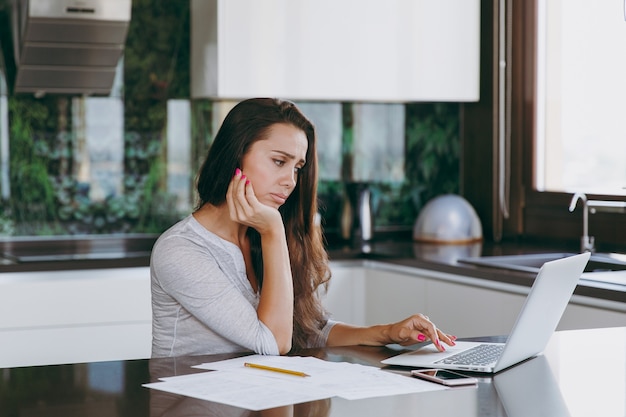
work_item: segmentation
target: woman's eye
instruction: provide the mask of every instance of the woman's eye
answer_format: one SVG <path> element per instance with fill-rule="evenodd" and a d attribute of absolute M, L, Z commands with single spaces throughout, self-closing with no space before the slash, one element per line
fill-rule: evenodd
<path fill-rule="evenodd" d="M 275 159 L 274 162 L 277 166 L 282 167 L 285 163 L 285 161 L 281 160 L 279 160 Z"/>

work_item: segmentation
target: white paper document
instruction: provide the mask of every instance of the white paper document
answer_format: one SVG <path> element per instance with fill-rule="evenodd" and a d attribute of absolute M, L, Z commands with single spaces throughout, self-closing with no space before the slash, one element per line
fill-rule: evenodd
<path fill-rule="evenodd" d="M 351 400 L 372 397 L 412 393 L 447 389 L 444 386 L 389 372 L 374 367 L 342 362 L 331 362 L 311 357 L 296 357 L 253 355 L 223 361 L 207 363 L 195 366 L 208 372 L 180 376 L 161 378 L 162 381 L 143 385 L 150 388 L 252 410 L 260 410 L 328 398 L 336 396 Z M 264 366 L 302 372 L 310 376 L 303 377 L 269 370 L 246 367 L 243 363 L 251 363 Z"/>

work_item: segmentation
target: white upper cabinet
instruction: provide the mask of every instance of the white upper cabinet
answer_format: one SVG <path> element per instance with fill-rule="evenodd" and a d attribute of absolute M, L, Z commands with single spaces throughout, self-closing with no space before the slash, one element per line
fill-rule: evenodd
<path fill-rule="evenodd" d="M 193 98 L 239 99 L 263 96 L 287 98 L 297 100 L 408 102 L 415 101 L 447 101 L 460 102 L 477 101 L 479 97 L 480 0 L 191 0 L 191 94 Z"/>

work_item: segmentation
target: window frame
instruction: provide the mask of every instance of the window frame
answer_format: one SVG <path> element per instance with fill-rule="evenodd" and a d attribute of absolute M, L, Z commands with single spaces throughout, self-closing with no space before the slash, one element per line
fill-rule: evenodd
<path fill-rule="evenodd" d="M 476 103 L 461 103 L 461 165 L 460 192 L 474 207 L 481 220 L 485 239 L 494 242 L 517 240 L 540 243 L 570 251 L 579 249 L 583 228 L 583 211 L 579 206 L 572 214 L 568 210 L 572 194 L 534 190 L 534 148 L 537 98 L 536 93 L 536 55 L 537 1 L 505 0 L 481 1 L 481 17 L 480 100 Z M 626 214 L 598 213 L 589 216 L 589 234 L 595 237 L 597 251 L 602 252 L 626 252 Z M 502 130 L 499 117 L 499 87 L 504 84 L 508 86 L 509 116 L 505 126 L 510 133 L 509 159 L 506 166 L 508 191 L 508 217 L 504 216 L 500 201 L 500 182 L 498 158 L 501 145 L 498 132 Z M 501 7 L 506 7 L 507 23 L 506 30 L 509 49 L 507 56 L 507 82 L 501 84 L 498 40 L 502 14 Z M 618 196 L 588 195 L 588 199 L 619 200 Z"/>
<path fill-rule="evenodd" d="M 568 209 L 573 194 L 534 190 L 536 123 L 537 95 L 536 90 L 537 70 L 536 66 L 537 44 L 538 5 L 535 1 L 514 1 L 512 5 L 512 15 L 522 17 L 512 19 L 512 83 L 511 96 L 512 110 L 511 128 L 512 132 L 511 143 L 511 171 L 521 173 L 518 181 L 513 175 L 511 182 L 511 205 L 519 204 L 521 218 L 510 218 L 505 220 L 505 230 L 519 230 L 524 237 L 548 240 L 573 240 L 578 242 L 582 235 L 583 223 L 583 212 L 580 202 L 572 214 Z M 626 248 L 626 214 L 604 213 L 589 215 L 589 234 L 595 237 L 597 251 L 614 251 Z M 624 201 L 618 196 L 588 194 L 586 198 L 613 201 Z"/>

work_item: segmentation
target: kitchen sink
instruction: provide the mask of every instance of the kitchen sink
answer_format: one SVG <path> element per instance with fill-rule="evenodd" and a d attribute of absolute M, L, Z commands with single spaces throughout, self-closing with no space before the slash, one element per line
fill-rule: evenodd
<path fill-rule="evenodd" d="M 574 255 L 576 253 L 537 253 L 533 254 L 527 254 L 500 256 L 489 256 L 473 257 L 458 259 L 458 262 L 480 266 L 537 273 L 544 263 L 550 261 L 555 260 Z M 609 253 L 592 254 L 584 272 L 601 272 L 626 271 L 626 255 Z"/>

